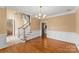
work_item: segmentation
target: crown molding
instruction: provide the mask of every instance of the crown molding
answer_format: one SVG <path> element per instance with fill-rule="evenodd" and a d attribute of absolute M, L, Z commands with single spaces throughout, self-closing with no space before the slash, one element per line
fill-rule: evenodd
<path fill-rule="evenodd" d="M 68 11 L 63 13 L 57 14 L 51 16 L 45 17 L 47 18 L 60 16 L 71 14 L 75 14 L 76 12 L 79 8 L 79 6 L 75 7 L 75 9 L 71 11 Z"/>
<path fill-rule="evenodd" d="M 72 11 L 66 12 L 59 14 L 54 15 L 50 16 L 49 16 L 46 18 L 54 17 L 66 15 L 71 14 L 73 14 L 77 11 L 74 10 Z"/>

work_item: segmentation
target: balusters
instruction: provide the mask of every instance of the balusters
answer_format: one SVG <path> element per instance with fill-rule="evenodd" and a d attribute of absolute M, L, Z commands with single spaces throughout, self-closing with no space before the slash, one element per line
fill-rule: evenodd
<path fill-rule="evenodd" d="M 18 28 L 18 39 L 20 36 L 20 28 Z"/>
<path fill-rule="evenodd" d="M 29 17 L 29 21 L 21 26 L 22 27 L 18 28 L 18 37 L 22 39 L 25 39 L 26 37 L 26 28 L 27 30 L 31 23 L 30 22 L 30 16 L 27 17 Z M 29 28 L 29 33 L 31 33 L 31 29 Z M 28 33 L 27 32 L 27 34 L 28 34 Z"/>
<path fill-rule="evenodd" d="M 25 28 L 23 28 L 24 33 L 23 31 L 24 37 L 25 40 Z"/>

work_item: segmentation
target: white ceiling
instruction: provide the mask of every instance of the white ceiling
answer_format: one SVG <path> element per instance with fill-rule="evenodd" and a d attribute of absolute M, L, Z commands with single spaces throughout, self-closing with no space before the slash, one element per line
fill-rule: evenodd
<path fill-rule="evenodd" d="M 68 11 L 72 11 L 77 7 L 73 6 L 43 6 L 42 9 L 42 13 L 48 16 L 50 16 L 63 13 Z M 8 8 L 12 8 L 17 10 L 21 12 L 23 12 L 30 15 L 34 16 L 39 13 L 40 7 L 38 6 L 8 6 Z"/>

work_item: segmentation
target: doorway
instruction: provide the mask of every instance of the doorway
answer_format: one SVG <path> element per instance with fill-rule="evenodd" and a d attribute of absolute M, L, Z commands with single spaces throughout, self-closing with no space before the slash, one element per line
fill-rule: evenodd
<path fill-rule="evenodd" d="M 47 27 L 46 23 L 42 23 L 42 24 L 41 28 L 42 26 L 41 31 L 41 35 L 42 39 L 43 39 L 47 37 Z"/>
<path fill-rule="evenodd" d="M 7 40 L 8 46 L 10 46 L 14 44 L 14 40 L 16 39 L 14 39 L 15 33 L 15 21 L 12 19 L 8 19 L 7 22 Z"/>
<path fill-rule="evenodd" d="M 47 27 L 46 23 L 41 23 L 41 35 L 42 41 L 42 45 L 44 48 L 48 47 L 48 43 L 47 34 Z"/>
<path fill-rule="evenodd" d="M 7 36 L 13 36 L 13 20 L 7 20 Z"/>

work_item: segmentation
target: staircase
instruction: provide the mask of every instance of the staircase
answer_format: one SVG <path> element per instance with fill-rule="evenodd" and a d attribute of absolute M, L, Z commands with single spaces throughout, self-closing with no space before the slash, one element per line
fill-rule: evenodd
<path fill-rule="evenodd" d="M 28 22 L 27 20 L 27 23 L 23 24 L 19 29 L 18 27 L 18 38 L 24 41 L 27 41 L 27 38 L 31 35 L 31 31 L 30 24 L 31 26 L 30 20 L 30 18 Z"/>

